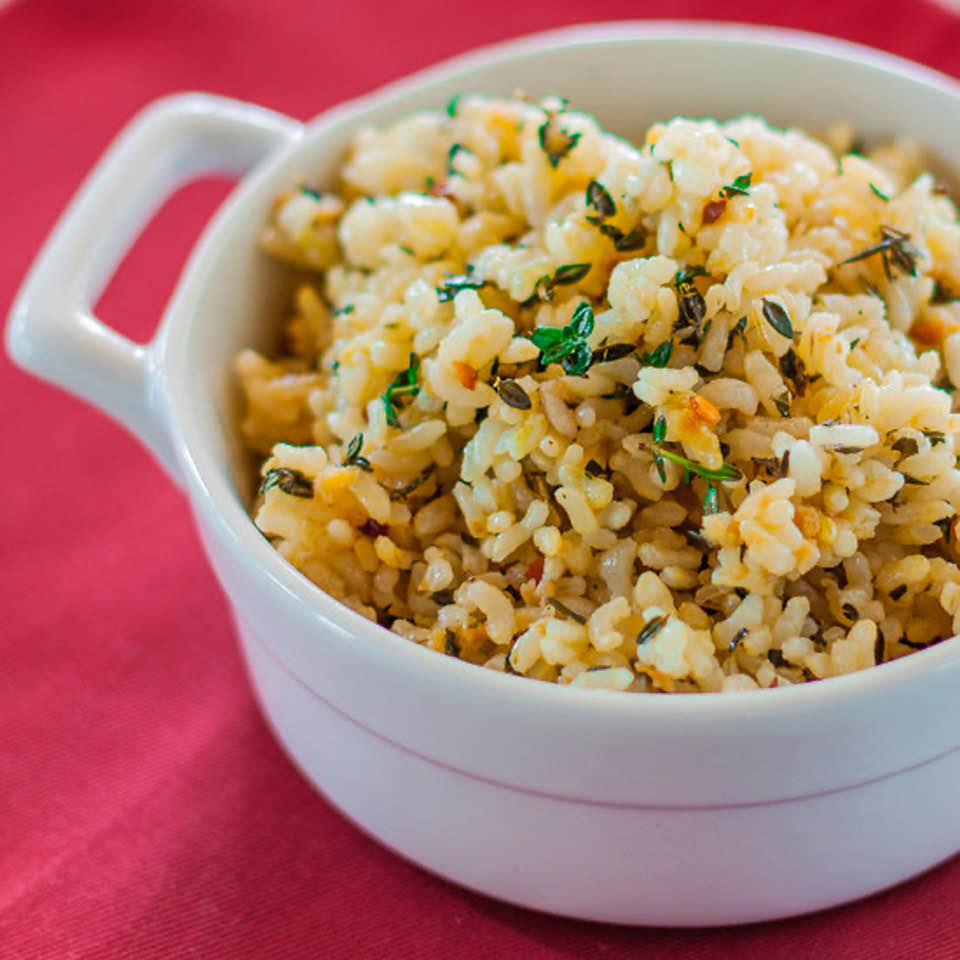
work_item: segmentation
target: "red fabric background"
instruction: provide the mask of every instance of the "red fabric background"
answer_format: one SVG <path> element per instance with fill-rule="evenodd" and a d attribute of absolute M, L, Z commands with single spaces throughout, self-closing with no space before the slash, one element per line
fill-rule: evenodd
<path fill-rule="evenodd" d="M 3 512 L 0 589 L 0 958 L 199 957 L 495 957 L 859 958 L 959 958 L 960 859 L 872 900 L 807 918 L 745 928 L 691 932 L 607 927 L 549 918 L 464 893 L 381 850 L 326 805 L 284 760 L 257 714 L 233 644 L 226 607 L 200 552 L 184 503 L 139 446 L 104 417 L 13 369 L 5 357 L 0 359 L 0 501 Z M 128 3 L 22 0 L 0 11 L 0 312 L 5 313 L 26 268 L 56 216 L 111 137 L 139 106 L 173 89 L 205 89 L 263 103 L 301 118 L 452 53 L 516 34 L 587 19 L 720 16 L 720 6 L 698 0 L 641 4 L 620 0 L 492 0 L 477 11 L 437 0 L 323 2 L 300 0 Z M 737 0 L 724 8 L 722 18 L 803 27 L 874 44 L 960 75 L 960 20 L 932 5 L 812 0 L 792 12 L 755 0 Z M 209 181 L 182 192 L 150 228 L 101 303 L 101 314 L 125 332 L 147 338 L 192 240 L 226 187 Z"/>

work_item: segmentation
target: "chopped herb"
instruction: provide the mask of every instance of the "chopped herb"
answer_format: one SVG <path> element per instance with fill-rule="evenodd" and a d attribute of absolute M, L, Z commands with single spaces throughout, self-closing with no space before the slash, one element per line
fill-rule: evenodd
<path fill-rule="evenodd" d="M 372 470 L 370 463 L 365 457 L 360 456 L 360 451 L 363 444 L 363 433 L 356 433 L 349 442 L 341 462 L 343 466 L 347 466 L 354 465 L 364 470 L 368 471 Z"/>
<path fill-rule="evenodd" d="M 732 144 L 739 149 L 740 145 L 740 143 L 735 139 L 731 137 L 727 136 L 726 135 L 726 139 Z"/>
<path fill-rule="evenodd" d="M 878 197 L 885 202 L 889 202 L 890 197 L 879 189 L 874 183 L 871 182 L 868 184 L 871 191 Z"/>
<path fill-rule="evenodd" d="M 431 598 L 438 604 L 442 606 L 448 605 L 454 603 L 453 591 L 449 589 L 442 589 L 432 593 Z"/>
<path fill-rule="evenodd" d="M 353 313 L 356 307 L 352 304 L 347 304 L 342 307 L 338 309 L 333 312 L 332 316 L 337 317 L 335 316 L 347 315 Z"/>
<path fill-rule="evenodd" d="M 321 199 L 321 192 L 302 184 L 299 188 L 300 193 L 318 201 Z"/>
<path fill-rule="evenodd" d="M 722 188 L 720 192 L 723 197 L 728 198 L 738 195 L 747 195 L 752 181 L 752 171 L 735 178 L 731 184 Z"/>
<path fill-rule="evenodd" d="M 584 467 L 584 471 L 589 477 L 594 478 L 604 476 L 606 472 L 602 465 L 594 459 L 590 459 Z"/>
<path fill-rule="evenodd" d="M 592 353 L 587 341 L 594 328 L 594 317 L 592 309 L 588 303 L 584 301 L 577 306 L 569 324 L 562 328 L 537 327 L 528 338 L 541 350 L 539 359 L 541 366 L 545 367 L 552 363 L 561 362 L 566 372 L 572 375 L 583 375 L 592 363 Z"/>
<path fill-rule="evenodd" d="M 674 183 L 673 160 L 672 158 L 665 161 L 660 162 L 666 167 L 670 181 Z"/>
<path fill-rule="evenodd" d="M 709 484 L 704 498 L 703 509 L 703 514 L 706 516 L 715 514 L 719 512 L 719 499 L 717 487 L 712 484 Z"/>
<path fill-rule="evenodd" d="M 910 235 L 888 226 L 880 226 L 880 233 L 882 238 L 880 242 L 841 262 L 840 266 L 866 259 L 877 254 L 881 254 L 884 270 L 889 281 L 893 279 L 892 267 L 896 267 L 903 273 L 912 276 L 917 276 L 917 266 L 916 261 L 919 253 L 910 242 Z"/>
<path fill-rule="evenodd" d="M 930 430 L 931 431 L 923 431 L 924 434 L 930 442 L 931 448 L 946 442 L 945 434 L 943 432 Z"/>
<path fill-rule="evenodd" d="M 404 499 L 415 491 L 425 483 L 430 478 L 435 468 L 430 466 L 405 484 L 390 491 L 389 495 L 392 500 L 400 500 Z"/>
<path fill-rule="evenodd" d="M 470 152 L 466 147 L 459 143 L 453 143 L 448 152 L 447 163 L 447 176 L 461 176 L 455 165 L 455 157 L 461 152 Z"/>
<path fill-rule="evenodd" d="M 396 413 L 396 409 L 399 405 L 399 398 L 404 395 L 416 396 L 420 389 L 417 382 L 420 360 L 416 354 L 411 351 L 407 369 L 397 374 L 392 382 L 381 396 L 381 400 L 385 410 L 387 425 L 394 427 L 399 427 L 399 423 Z"/>
<path fill-rule="evenodd" d="M 445 111 L 448 116 L 452 118 L 456 115 L 459 102 L 461 98 L 461 94 L 457 94 L 449 99 L 445 107 Z"/>
<path fill-rule="evenodd" d="M 742 475 L 738 468 L 731 464 L 724 462 L 720 468 L 716 469 L 708 468 L 660 446 L 656 446 L 655 450 L 657 454 L 708 480 L 721 481 L 730 481 L 740 479 Z"/>
<path fill-rule="evenodd" d="M 786 449 L 780 459 L 778 467 L 778 473 L 780 477 L 786 477 L 789 473 L 790 460 L 791 450 Z"/>
<path fill-rule="evenodd" d="M 460 656 L 460 647 L 457 641 L 455 632 L 451 629 L 446 629 L 444 635 L 444 652 L 450 656 Z M 506 661 L 509 662 L 509 657 L 506 657 Z"/>
<path fill-rule="evenodd" d="M 555 287 L 559 285 L 567 285 L 575 283 L 587 275 L 592 267 L 589 263 L 579 263 L 577 264 L 569 264 L 558 267 L 554 274 L 541 276 L 535 283 L 533 293 L 521 306 L 530 306 L 539 296 L 549 302 L 552 298 Z"/>
<path fill-rule="evenodd" d="M 569 264 L 558 267 L 553 276 L 553 285 L 566 285 L 575 283 L 582 279 L 589 273 L 591 266 L 589 263 L 578 263 L 574 264 Z"/>
<path fill-rule="evenodd" d="M 654 421 L 653 425 L 652 434 L 654 443 L 659 444 L 663 442 L 666 436 L 667 424 L 666 418 L 659 414 Z"/>
<path fill-rule="evenodd" d="M 892 444 L 892 448 L 898 452 L 904 457 L 908 457 L 916 455 L 920 449 L 917 441 L 910 437 L 900 437 Z"/>
<path fill-rule="evenodd" d="M 313 497 L 313 482 L 299 470 L 281 467 L 268 470 L 264 476 L 260 489 L 261 494 L 274 487 L 279 488 L 283 493 L 293 496 L 309 499 Z"/>
<path fill-rule="evenodd" d="M 781 650 L 775 649 L 770 649 L 767 654 L 767 658 L 774 667 L 779 668 L 786 666 L 787 663 Z"/>
<path fill-rule="evenodd" d="M 582 134 L 578 132 L 570 132 L 563 128 L 556 120 L 556 115 L 551 112 L 544 123 L 538 128 L 538 135 L 540 146 L 552 167 L 557 168 L 561 160 L 572 151 L 580 139 Z"/>
<path fill-rule="evenodd" d="M 848 603 L 844 603 L 841 609 L 844 616 L 847 620 L 854 621 L 859 620 L 859 612 L 854 605 Z"/>
<path fill-rule="evenodd" d="M 930 299 L 930 303 L 935 304 L 942 304 L 956 301 L 960 299 L 960 295 L 954 293 L 939 281 L 935 281 L 933 292 Z"/>
<path fill-rule="evenodd" d="M 606 188 L 596 180 L 592 180 L 589 184 L 586 191 L 586 204 L 596 210 L 598 215 L 602 218 L 608 218 L 613 216 L 616 212 L 616 205 Z"/>
<path fill-rule="evenodd" d="M 731 654 L 736 650 L 742 640 L 747 636 L 749 632 L 748 628 L 741 628 L 731 639 L 728 646 L 728 649 Z"/>
<path fill-rule="evenodd" d="M 851 341 L 849 349 L 851 350 L 855 349 L 861 341 L 862 337 L 857 337 Z"/>
<path fill-rule="evenodd" d="M 808 382 L 805 365 L 791 346 L 779 359 L 779 366 L 781 373 L 791 381 L 797 395 L 802 395 Z"/>
<path fill-rule="evenodd" d="M 917 485 L 924 486 L 929 485 L 929 481 L 925 481 L 909 475 L 903 474 L 904 484 L 913 485 Z"/>
<path fill-rule="evenodd" d="M 522 387 L 514 380 L 501 380 L 497 388 L 497 391 L 502 400 L 510 406 L 517 409 L 523 410 L 527 410 L 531 408 L 531 401 L 528 395 Z"/>
<path fill-rule="evenodd" d="M 690 544 L 702 550 L 711 550 L 715 546 L 699 531 L 692 528 L 685 528 L 680 531 L 686 537 Z"/>
<path fill-rule="evenodd" d="M 899 601 L 907 591 L 907 584 L 901 584 L 889 592 L 890 598 L 895 602 Z"/>
<path fill-rule="evenodd" d="M 788 418 L 791 414 L 791 395 L 787 389 L 772 398 L 774 404 L 781 417 Z"/>
<path fill-rule="evenodd" d="M 437 290 L 438 302 L 447 302 L 453 300 L 457 293 L 467 289 L 478 290 L 487 285 L 488 281 L 469 274 L 463 275 L 450 275 Z"/>
<path fill-rule="evenodd" d="M 615 249 L 619 252 L 628 252 L 642 248 L 646 241 L 646 231 L 639 225 L 629 232 L 625 233 L 614 225 L 602 222 L 599 218 L 589 217 L 587 219 L 614 242 Z"/>
<path fill-rule="evenodd" d="M 885 642 L 882 633 L 878 632 L 874 646 L 874 654 L 875 666 L 883 663 L 885 655 Z"/>
<path fill-rule="evenodd" d="M 629 356 L 635 352 L 637 348 L 635 344 L 627 343 L 614 343 L 593 350 L 592 359 L 593 364 L 612 362 L 623 358 Z"/>
<path fill-rule="evenodd" d="M 734 325 L 731 329 L 728 335 L 727 348 L 729 350 L 733 343 L 734 338 L 739 336 L 746 347 L 747 342 L 745 332 L 747 321 L 747 316 L 742 316 Z"/>
<path fill-rule="evenodd" d="M 678 323 L 698 327 L 706 312 L 706 305 L 702 296 L 692 281 L 693 277 L 706 274 L 702 268 L 685 268 L 675 274 L 674 282 L 677 291 L 679 307 L 679 316 Z"/>
<path fill-rule="evenodd" d="M 674 277 L 674 284 L 678 286 L 689 283 L 696 277 L 708 275 L 706 270 L 700 266 L 689 266 L 677 271 Z"/>
<path fill-rule="evenodd" d="M 762 304 L 762 308 L 763 314 L 768 323 L 780 334 L 789 339 L 793 339 L 794 331 L 789 315 L 782 305 L 774 301 L 763 299 Z"/>
<path fill-rule="evenodd" d="M 546 601 L 558 611 L 558 612 L 580 624 L 586 623 L 586 618 L 572 610 L 564 604 L 555 598 L 550 598 Z"/>
<path fill-rule="evenodd" d="M 659 633 L 667 623 L 667 616 L 659 615 L 651 619 L 640 632 L 637 637 L 637 645 L 641 646 L 649 641 Z"/>
<path fill-rule="evenodd" d="M 642 360 L 650 366 L 657 368 L 663 368 L 668 364 L 672 354 L 673 348 L 673 339 L 672 337 L 660 344 L 652 352 L 642 354 Z"/>

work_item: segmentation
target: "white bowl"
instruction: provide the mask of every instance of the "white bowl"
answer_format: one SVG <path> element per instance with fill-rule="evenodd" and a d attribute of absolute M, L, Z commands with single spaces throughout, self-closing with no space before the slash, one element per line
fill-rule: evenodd
<path fill-rule="evenodd" d="M 810 35 L 746 27 L 668 23 L 623 23 L 574 28 L 528 38 L 457 59 L 318 117 L 308 127 L 253 106 L 195 94 L 162 100 L 136 118 L 106 155 L 55 230 L 22 290 L 8 326 L 8 347 L 20 364 L 86 397 L 138 433 L 187 493 L 215 572 L 231 601 L 247 663 L 264 712 L 295 764 L 345 814 L 389 847 L 457 883 L 518 904 L 578 917 L 629 923 L 695 925 L 753 921 L 810 911 L 859 897 L 922 871 L 960 848 L 960 638 L 858 674 L 788 689 L 693 696 L 642 696 L 563 688 L 489 671 L 431 652 L 373 625 L 318 590 L 274 552 L 247 517 L 252 472 L 237 437 L 231 359 L 241 347 L 271 342 L 270 324 L 286 310 L 291 276 L 257 252 L 256 236 L 276 192 L 302 175 L 317 183 L 333 177 L 346 143 L 361 124 L 383 122 L 465 91 L 563 93 L 614 131 L 635 136 L 651 121 L 679 114 L 724 116 L 756 111 L 775 123 L 818 128 L 848 120 L 867 138 L 916 135 L 940 158 L 960 156 L 960 87 L 946 78 L 891 56 Z M 137 347 L 95 321 L 89 308 L 148 213 L 185 180 L 213 169 L 247 174 L 198 243 L 152 343 Z"/>

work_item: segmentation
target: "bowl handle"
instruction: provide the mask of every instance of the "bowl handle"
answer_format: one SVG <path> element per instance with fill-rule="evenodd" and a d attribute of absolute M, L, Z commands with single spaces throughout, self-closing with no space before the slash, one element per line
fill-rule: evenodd
<path fill-rule="evenodd" d="M 301 135 L 301 123 L 263 108 L 220 97 L 189 93 L 159 99 L 136 116 L 108 149 L 56 225 L 25 280 L 14 303 L 5 335 L 10 355 L 26 369 L 86 399 L 123 424 L 146 445 L 179 484 L 180 480 L 156 358 L 162 324 L 148 345 L 139 345 L 99 322 L 91 309 L 147 220 L 180 187 L 191 179 L 214 173 L 243 175 L 276 147 Z"/>

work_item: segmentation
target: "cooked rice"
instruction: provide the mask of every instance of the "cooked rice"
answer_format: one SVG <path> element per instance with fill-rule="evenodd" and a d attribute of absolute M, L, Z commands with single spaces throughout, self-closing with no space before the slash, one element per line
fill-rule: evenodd
<path fill-rule="evenodd" d="M 469 96 L 356 137 L 335 194 L 296 186 L 278 198 L 262 241 L 266 250 L 305 269 L 279 359 L 244 351 L 236 362 L 248 409 L 242 428 L 251 448 L 265 457 L 254 522 L 288 561 L 341 602 L 414 642 L 492 669 L 581 687 L 636 691 L 724 691 L 780 686 L 846 674 L 930 645 L 960 630 L 960 581 L 955 524 L 960 498 L 952 393 L 960 373 L 960 229 L 954 207 L 908 143 L 851 153 L 849 131 L 835 129 L 823 141 L 746 116 L 723 124 L 679 118 L 651 127 L 639 147 L 613 136 L 561 102 Z"/>

